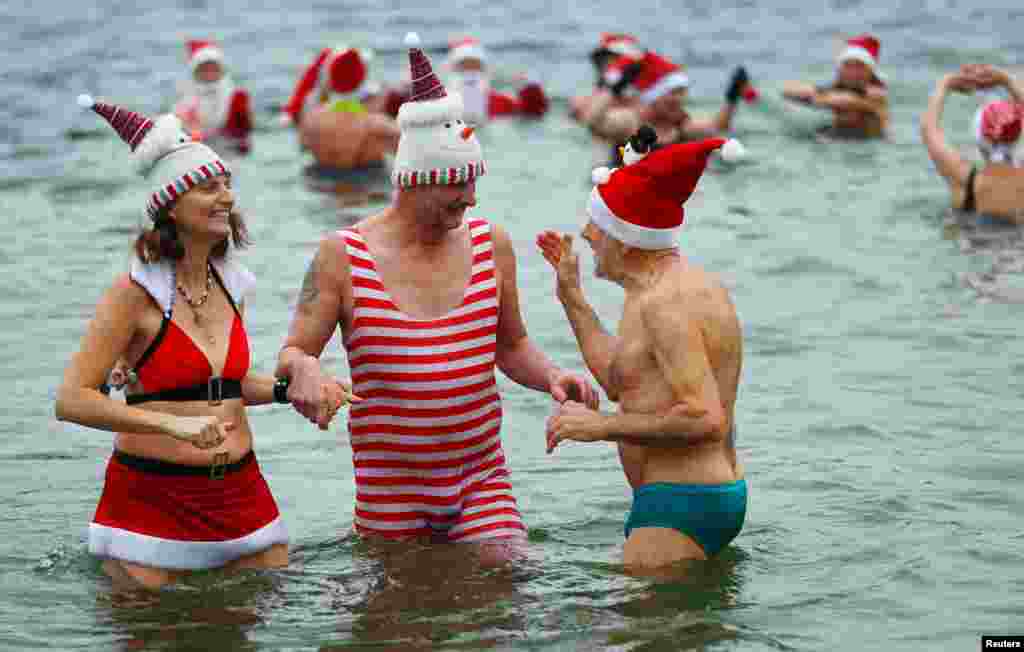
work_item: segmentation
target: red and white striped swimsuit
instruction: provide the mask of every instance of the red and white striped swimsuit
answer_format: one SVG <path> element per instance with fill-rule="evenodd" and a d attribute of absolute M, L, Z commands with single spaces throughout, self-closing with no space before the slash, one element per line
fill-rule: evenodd
<path fill-rule="evenodd" d="M 471 541 L 526 535 L 513 495 L 500 438 L 502 411 L 494 373 L 499 307 L 490 223 L 475 219 L 469 221 L 473 257 L 471 277 L 460 306 L 438 319 L 411 319 L 398 308 L 384 286 L 363 237 L 355 231 L 342 230 L 351 265 L 354 306 L 352 328 L 345 342 L 355 393 L 365 400 L 350 408 L 349 426 L 356 481 L 355 527 L 360 533 L 391 537 L 431 536 L 452 541 Z"/>

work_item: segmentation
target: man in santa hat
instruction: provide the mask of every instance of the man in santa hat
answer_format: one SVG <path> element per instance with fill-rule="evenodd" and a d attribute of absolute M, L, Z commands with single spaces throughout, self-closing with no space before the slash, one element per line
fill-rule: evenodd
<path fill-rule="evenodd" d="M 469 124 L 482 125 L 496 117 L 518 116 L 532 118 L 540 118 L 546 113 L 549 103 L 540 83 L 529 79 L 515 95 L 499 92 L 492 87 L 488 66 L 488 55 L 481 42 L 476 37 L 463 37 L 450 42 L 447 64 L 451 72 L 449 86 L 463 98 L 464 118 Z"/>
<path fill-rule="evenodd" d="M 595 135 L 617 147 L 622 144 L 644 124 L 650 125 L 658 135 L 658 143 L 664 145 L 692 140 L 724 133 L 730 129 L 741 98 L 749 102 L 756 100 L 757 94 L 745 69 L 741 66 L 734 70 L 725 93 L 725 101 L 719 113 L 712 117 L 693 117 L 685 109 L 690 81 L 682 67 L 667 58 L 650 51 L 644 51 L 639 56 L 634 53 L 620 56 L 607 67 L 605 74 L 606 86 L 595 94 L 580 119 Z M 624 105 L 616 99 L 626 94 L 636 101 Z"/>
<path fill-rule="evenodd" d="M 626 56 L 638 59 L 642 56 L 644 52 L 635 36 L 625 33 L 603 32 L 600 37 L 598 45 L 590 52 L 590 59 L 595 71 L 596 79 L 592 92 L 587 95 L 578 95 L 569 99 L 569 114 L 572 119 L 579 121 L 588 109 L 596 94 L 600 89 L 608 87 L 608 80 L 605 75 L 608 67 L 611 63 L 621 57 Z M 635 103 L 635 98 L 617 92 L 613 105 L 622 106 Z"/>
<path fill-rule="evenodd" d="M 630 567 L 642 569 L 667 565 L 683 559 L 705 559 L 717 554 L 740 533 L 746 513 L 747 487 L 735 448 L 735 409 L 742 358 L 742 329 L 728 291 L 714 277 L 681 254 L 678 240 L 684 220 L 683 204 L 695 189 L 711 152 L 725 145 L 724 157 L 736 146 L 719 138 L 658 148 L 617 170 L 597 173 L 588 206 L 589 221 L 581 232 L 596 260 L 595 275 L 621 286 L 626 292 L 617 335 L 604 328 L 584 295 L 571 236 L 545 230 L 536 241 L 543 255 L 556 272 L 556 290 L 591 373 L 620 410 L 607 414 L 575 401 L 565 401 L 547 423 L 548 452 L 564 441 L 612 441 L 618 444 L 621 463 L 635 498 L 625 528 L 624 561 Z"/>
<path fill-rule="evenodd" d="M 370 108 L 369 102 L 380 90 L 380 86 L 368 78 L 368 53 L 351 47 L 325 48 L 304 73 L 290 99 L 282 110 L 281 122 L 298 124 L 300 144 L 311 152 L 319 168 L 332 171 L 384 169 L 387 156 L 394 154 L 398 144 L 399 132 L 398 125 L 391 117 Z M 310 97 L 316 95 L 320 101 L 308 107 Z"/>
<path fill-rule="evenodd" d="M 290 379 L 287 396 L 299 413 L 316 420 L 321 398 L 319 355 L 340 326 L 356 393 L 364 399 L 348 419 L 356 486 L 355 529 L 361 536 L 453 542 L 523 542 L 527 533 L 516 503 L 500 436 L 502 413 L 495 368 L 517 383 L 563 401 L 570 397 L 596 409 L 596 391 L 582 376 L 558 368 L 527 335 L 518 303 L 514 250 L 505 229 L 483 219 L 465 217 L 466 210 L 476 205 L 476 180 L 487 171 L 479 141 L 464 119 L 461 98 L 445 91 L 413 34 L 408 36 L 412 94 L 398 112 L 401 135 L 391 180 L 397 188 L 393 205 L 349 228 L 324 237 L 305 277 L 289 333 L 278 359 L 277 376 Z"/>
<path fill-rule="evenodd" d="M 208 40 L 188 40 L 186 44 L 189 77 L 181 85 L 179 99 L 173 110 L 189 133 L 198 140 L 210 141 L 221 148 L 227 147 L 241 153 L 247 153 L 251 148 L 251 133 L 253 125 L 250 97 L 245 89 L 236 86 L 226 70 L 224 54 L 218 45 Z"/>
<path fill-rule="evenodd" d="M 880 41 L 870 34 L 862 34 L 847 40 L 836 60 L 836 69 L 834 81 L 821 85 L 790 81 L 784 84 L 783 97 L 788 100 L 831 111 L 833 116 L 833 123 L 825 130 L 828 135 L 859 138 L 877 138 L 885 136 L 889 121 L 888 96 L 887 85 L 879 69 Z"/>

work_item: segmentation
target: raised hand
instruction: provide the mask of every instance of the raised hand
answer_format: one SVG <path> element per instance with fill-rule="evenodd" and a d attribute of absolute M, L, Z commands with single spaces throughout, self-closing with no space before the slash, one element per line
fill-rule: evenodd
<path fill-rule="evenodd" d="M 176 439 L 188 442 L 200 449 L 210 449 L 221 445 L 227 439 L 227 434 L 235 429 L 236 425 L 232 422 L 222 422 L 218 416 L 198 416 L 194 417 L 174 417 L 169 429 L 169 434 Z"/>
<path fill-rule="evenodd" d="M 961 67 L 959 75 L 973 85 L 974 88 L 981 89 L 987 89 L 995 87 L 1006 86 L 1009 78 L 1006 72 L 988 64 L 967 64 Z"/>
<path fill-rule="evenodd" d="M 572 236 L 568 234 L 561 234 L 552 230 L 546 230 L 537 236 L 537 245 L 545 259 L 557 273 L 557 294 L 559 299 L 563 301 L 574 292 L 582 292 L 579 276 L 579 264 L 577 255 L 573 252 L 572 243 Z"/>

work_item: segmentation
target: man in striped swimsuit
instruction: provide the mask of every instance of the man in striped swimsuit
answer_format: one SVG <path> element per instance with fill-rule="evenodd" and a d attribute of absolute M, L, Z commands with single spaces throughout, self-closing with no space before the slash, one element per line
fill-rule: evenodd
<path fill-rule="evenodd" d="M 392 179 L 398 188 L 393 205 L 349 229 L 325 236 L 306 274 L 291 329 L 279 359 L 277 376 L 291 379 L 287 397 L 306 418 L 318 418 L 321 370 L 317 359 L 339 323 L 353 376 L 353 392 L 364 400 L 352 407 L 349 424 L 356 482 L 355 527 L 360 534 L 390 538 L 426 538 L 436 541 L 485 541 L 525 537 L 500 440 L 501 407 L 494 374 L 495 366 L 517 383 L 551 395 L 560 402 L 571 397 L 597 407 L 597 392 L 582 376 L 561 371 L 528 339 L 519 308 L 513 248 L 504 230 L 481 219 L 462 219 L 467 208 L 474 206 L 476 178 L 486 172 L 481 150 L 472 129 L 463 124 L 461 100 L 445 93 L 420 48 L 411 47 L 413 98 L 401 107 L 398 118 L 402 133 Z"/>

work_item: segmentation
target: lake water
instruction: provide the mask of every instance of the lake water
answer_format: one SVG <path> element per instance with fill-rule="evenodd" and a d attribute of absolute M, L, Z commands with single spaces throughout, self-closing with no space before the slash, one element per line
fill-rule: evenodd
<path fill-rule="evenodd" d="M 161 5 L 4 2 L 0 36 L 0 191 L 7 236 L 0 241 L 1 352 L 8 399 L 0 421 L 0 573 L 0 649 L 339 650 L 343 649 L 874 650 L 978 650 L 981 633 L 1024 633 L 1024 517 L 1022 453 L 1024 251 L 1020 231 L 950 214 L 946 187 L 932 168 L 918 134 L 918 120 L 936 77 L 963 62 L 1024 63 L 1023 7 L 931 0 L 892 2 L 743 2 L 539 3 L 321 2 L 289 10 L 193 0 Z M 481 136 L 489 166 L 474 213 L 505 225 L 516 243 L 523 308 L 531 334 L 558 363 L 579 368 L 581 361 L 533 238 L 541 228 L 576 229 L 581 224 L 593 154 L 586 132 L 566 118 L 566 98 L 586 90 L 593 76 L 585 55 L 602 29 L 635 31 L 650 46 L 689 65 L 695 113 L 716 111 L 731 66 L 745 62 L 766 100 L 758 107 L 742 106 L 735 126 L 751 157 L 731 170 L 715 164 L 688 205 L 682 248 L 732 287 L 745 332 L 746 359 L 737 411 L 740 451 L 752 493 L 744 532 L 722 556 L 660 580 L 629 578 L 619 564 L 630 494 L 611 445 L 567 446 L 546 457 L 542 433 L 549 401 L 504 380 L 504 444 L 531 544 L 526 561 L 503 571 L 485 571 L 460 547 L 366 546 L 351 531 L 354 493 L 350 447 L 341 421 L 325 434 L 283 406 L 252 409 L 257 452 L 293 536 L 292 566 L 281 573 L 197 576 L 148 605 L 115 602 L 84 541 L 111 446 L 110 435 L 53 420 L 54 391 L 100 294 L 126 263 L 145 199 L 124 146 L 97 117 L 76 107 L 74 97 L 85 91 L 152 114 L 167 108 L 182 66 L 183 37 L 213 35 L 222 41 L 238 78 L 254 95 L 259 125 L 252 156 L 236 164 L 236 191 L 256 242 L 243 259 L 260 280 L 247 311 L 255 367 L 271 372 L 306 264 L 321 235 L 381 206 L 346 207 L 305 184 L 295 133 L 274 127 L 274 111 L 287 97 L 299 69 L 324 45 L 343 42 L 375 48 L 374 74 L 383 81 L 398 80 L 406 64 L 403 34 L 417 29 L 437 64 L 448 36 L 471 31 L 486 41 L 502 77 L 527 69 L 545 81 L 555 105 L 542 123 L 493 123 Z M 893 126 L 890 142 L 826 144 L 812 138 L 822 116 L 778 102 L 783 79 L 827 79 L 838 35 L 864 29 L 878 33 L 892 92 Z M 947 138 L 968 149 L 974 100 L 956 95 L 945 110 Z M 593 280 L 585 255 L 586 289 L 607 324 L 614 325 L 623 298 L 616 287 Z M 336 339 L 323 357 L 334 374 L 348 374 Z"/>

